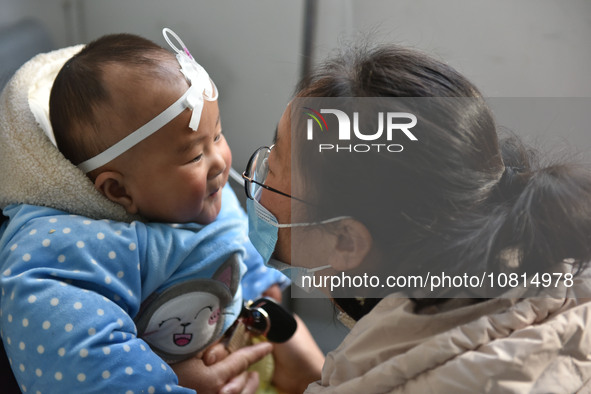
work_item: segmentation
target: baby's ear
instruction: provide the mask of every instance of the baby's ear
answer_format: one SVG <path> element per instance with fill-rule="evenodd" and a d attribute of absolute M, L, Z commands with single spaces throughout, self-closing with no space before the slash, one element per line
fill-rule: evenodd
<path fill-rule="evenodd" d="M 234 254 L 224 262 L 213 275 L 212 279 L 216 280 L 222 283 L 227 286 L 233 296 L 235 295 L 239 285 L 240 279 L 240 263 L 239 258 L 237 254 Z"/>
<path fill-rule="evenodd" d="M 104 171 L 97 176 L 94 182 L 95 189 L 111 201 L 121 205 L 128 213 L 133 215 L 138 213 L 138 209 L 134 202 L 134 200 L 127 190 L 124 183 L 122 174 L 115 171 Z"/>

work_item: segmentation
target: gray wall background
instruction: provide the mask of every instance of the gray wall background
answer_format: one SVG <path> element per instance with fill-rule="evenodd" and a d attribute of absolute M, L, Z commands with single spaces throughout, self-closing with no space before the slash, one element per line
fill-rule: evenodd
<path fill-rule="evenodd" d="M 588 112 L 591 95 L 591 0 L 317 0 L 316 34 L 312 52 L 314 61 L 320 60 L 336 47 L 361 36 L 380 42 L 394 42 L 424 50 L 447 62 L 466 75 L 489 97 L 576 97 L 584 116 Z M 162 45 L 161 29 L 168 26 L 178 33 L 196 58 L 208 71 L 219 87 L 223 129 L 234 153 L 234 167 L 241 171 L 250 155 L 258 146 L 270 143 L 278 120 L 288 101 L 301 70 L 305 0 L 216 0 L 0 0 L 0 30 L 26 18 L 33 18 L 43 25 L 55 47 L 83 43 L 107 33 L 128 32 L 142 35 Z M 525 137 L 543 144 L 557 140 L 575 147 L 588 159 L 591 148 L 591 135 L 586 118 L 580 115 L 576 123 L 568 123 L 570 104 L 563 111 L 543 100 L 543 106 L 530 113 L 536 122 L 528 125 L 514 118 L 515 106 L 503 104 L 498 106 L 506 125 Z M 305 316 L 325 351 L 334 348 L 345 332 L 334 320 L 328 302 L 297 300 L 293 306 Z"/>

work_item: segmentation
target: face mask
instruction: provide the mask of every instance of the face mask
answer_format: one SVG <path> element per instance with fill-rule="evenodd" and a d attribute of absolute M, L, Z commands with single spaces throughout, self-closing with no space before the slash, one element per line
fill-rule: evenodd
<path fill-rule="evenodd" d="M 261 255 L 265 264 L 269 261 L 270 257 L 274 251 L 278 236 L 278 229 L 279 225 L 277 220 L 271 212 L 270 212 L 257 201 L 248 198 L 246 202 L 249 225 L 249 237 L 255 248 Z"/>
<path fill-rule="evenodd" d="M 292 283 L 301 288 L 307 292 L 311 291 L 309 284 L 311 282 L 310 280 L 304 281 L 304 276 L 309 278 L 313 276 L 315 272 L 323 270 L 331 267 L 331 265 L 326 265 L 318 267 L 313 268 L 299 267 L 295 267 L 280 261 L 271 258 L 266 265 L 276 269 L 291 279 Z"/>
<path fill-rule="evenodd" d="M 249 237 L 253 245 L 261 255 L 266 265 L 276 269 L 280 271 L 292 279 L 293 283 L 303 288 L 302 283 L 303 276 L 311 276 L 314 272 L 325 269 L 332 266 L 328 265 L 314 268 L 295 267 L 274 259 L 270 259 L 278 239 L 278 228 L 299 227 L 324 224 L 337 221 L 348 218 L 348 216 L 343 216 L 324 220 L 319 222 L 305 223 L 279 224 L 275 216 L 257 201 L 249 198 L 246 203 L 249 222 Z"/>

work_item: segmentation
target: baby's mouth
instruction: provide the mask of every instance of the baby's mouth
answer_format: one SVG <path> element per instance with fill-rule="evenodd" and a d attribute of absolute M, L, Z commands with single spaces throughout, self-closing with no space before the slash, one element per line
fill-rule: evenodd
<path fill-rule="evenodd" d="M 220 189 L 221 188 L 217 188 L 214 192 L 210 193 L 209 197 L 215 197 L 218 193 Z"/>
<path fill-rule="evenodd" d="M 178 346 L 182 347 L 187 345 L 191 342 L 192 338 L 192 334 L 174 334 L 173 339 L 174 343 Z"/>
<path fill-rule="evenodd" d="M 209 194 L 208 197 L 208 198 L 212 198 L 216 197 L 219 193 L 220 191 L 227 182 L 227 177 L 223 178 L 222 178 L 221 182 L 218 184 L 214 191 Z"/>
<path fill-rule="evenodd" d="M 222 183 L 220 184 L 218 184 L 213 191 L 209 195 L 209 197 L 214 197 L 219 194 L 220 190 L 221 191 L 224 184 Z"/>

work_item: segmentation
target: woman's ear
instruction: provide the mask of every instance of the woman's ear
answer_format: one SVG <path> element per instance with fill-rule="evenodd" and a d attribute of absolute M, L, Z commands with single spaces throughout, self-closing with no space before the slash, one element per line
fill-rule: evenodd
<path fill-rule="evenodd" d="M 129 193 L 125 186 L 124 178 L 121 173 L 114 171 L 104 171 L 97 176 L 94 182 L 95 189 L 96 189 L 107 198 L 111 201 L 120 205 L 130 214 L 138 214 L 138 209 L 133 198 Z"/>
<path fill-rule="evenodd" d="M 344 219 L 336 223 L 336 229 L 331 229 L 331 232 L 334 236 L 334 245 L 328 259 L 328 263 L 335 269 L 341 271 L 350 270 L 359 266 L 364 260 L 369 253 L 372 247 L 373 239 L 367 227 L 362 223 L 354 219 Z"/>

